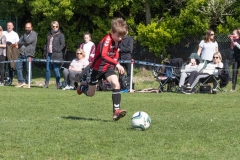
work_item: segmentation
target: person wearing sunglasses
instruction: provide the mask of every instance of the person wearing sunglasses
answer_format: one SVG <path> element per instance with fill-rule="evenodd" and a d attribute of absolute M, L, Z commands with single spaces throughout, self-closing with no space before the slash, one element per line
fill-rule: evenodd
<path fill-rule="evenodd" d="M 211 62 L 212 60 L 213 54 L 217 52 L 218 52 L 218 43 L 215 41 L 214 36 L 214 31 L 210 30 L 209 29 L 206 33 L 204 40 L 201 41 L 199 45 L 199 47 L 197 53 L 203 60 L 208 60 L 206 61 Z"/>
<path fill-rule="evenodd" d="M 58 89 L 60 89 L 60 68 L 61 62 L 59 63 L 56 62 L 52 63 L 51 60 L 57 60 L 62 61 L 63 59 L 64 50 L 65 46 L 65 41 L 64 34 L 60 31 L 59 27 L 59 23 L 57 21 L 53 21 L 51 24 L 51 30 L 48 35 L 46 41 L 46 43 L 44 49 L 44 58 L 45 56 L 47 60 L 46 64 L 46 68 L 45 83 L 44 88 L 48 88 L 52 67 L 55 73 L 56 84 L 55 88 Z"/>
<path fill-rule="evenodd" d="M 186 94 L 191 94 L 193 92 L 193 88 L 194 88 L 201 78 L 205 78 L 209 76 L 210 75 L 218 75 L 218 69 L 215 68 L 223 68 L 222 57 L 220 52 L 217 52 L 213 54 L 212 62 L 208 63 L 205 68 L 201 71 L 200 72 L 194 71 L 191 73 L 187 84 L 184 88 L 186 89 L 182 91 L 182 92 Z"/>
<path fill-rule="evenodd" d="M 232 67 L 233 72 L 232 73 L 232 90 L 231 88 L 230 92 L 234 92 L 236 87 L 237 80 L 238 70 L 240 66 L 240 41 L 239 36 L 240 38 L 240 33 L 237 29 L 236 35 L 237 34 L 238 39 L 234 41 L 232 41 L 233 46 L 234 60 Z"/>
<path fill-rule="evenodd" d="M 74 79 L 75 75 L 80 74 L 87 65 L 88 67 L 89 63 L 88 58 L 86 56 L 85 52 L 81 49 L 77 49 L 76 52 L 76 58 L 72 60 L 72 62 L 70 64 L 68 69 L 66 68 L 64 68 L 63 72 L 64 80 L 67 84 L 67 86 L 62 90 L 74 90 L 75 88 L 74 83 L 76 82 L 72 79 Z"/>

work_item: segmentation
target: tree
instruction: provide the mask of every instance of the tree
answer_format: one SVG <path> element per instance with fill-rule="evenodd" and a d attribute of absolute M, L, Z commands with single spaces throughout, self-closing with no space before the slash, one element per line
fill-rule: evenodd
<path fill-rule="evenodd" d="M 236 0 L 210 0 L 206 1 L 205 1 L 204 5 L 203 5 L 197 10 L 200 12 L 206 15 L 210 18 L 210 26 L 213 26 L 214 30 L 215 29 L 217 25 L 225 23 L 225 17 L 227 16 L 231 16 L 233 11 L 232 6 L 236 1 Z"/>
<path fill-rule="evenodd" d="M 80 0 L 56 0 L 0 0 L 0 14 L 3 16 L 18 16 L 23 30 L 25 22 L 30 21 L 33 23 L 34 30 L 38 32 L 37 56 L 41 55 L 42 49 L 46 40 L 46 36 L 50 29 L 50 25 L 51 21 L 56 20 L 60 22 L 60 28 L 65 34 L 67 45 L 69 50 L 75 50 L 83 40 L 82 36 L 84 31 L 90 31 L 92 34 L 92 38 L 95 43 L 98 43 L 101 38 L 109 32 L 111 19 L 115 17 L 123 17 L 127 22 L 129 26 L 129 31 L 130 35 L 135 36 L 137 41 L 148 48 L 158 56 L 166 53 L 166 48 L 171 44 L 175 44 L 187 35 L 202 35 L 208 29 L 215 29 L 219 33 L 229 33 L 232 29 L 240 27 L 240 25 L 238 21 L 240 13 L 240 1 L 232 0 L 120 0 Z"/>
<path fill-rule="evenodd" d="M 207 0 L 189 0 L 188 2 L 182 1 L 181 2 L 182 5 L 186 5 L 179 8 L 174 5 L 172 0 L 167 6 L 174 9 L 174 14 L 171 9 L 165 13 L 163 17 L 152 18 L 152 20 L 150 24 L 146 26 L 142 24 L 137 26 L 137 34 L 138 32 L 137 40 L 144 46 L 149 47 L 150 51 L 154 52 L 156 56 L 163 55 L 167 56 L 166 49 L 170 44 L 175 44 L 187 35 L 201 35 L 209 29 L 217 29 L 217 33 L 230 33 L 228 28 L 232 29 L 239 25 L 240 28 L 239 22 L 235 18 L 231 16 L 233 12 L 233 6 L 240 6 L 240 4 L 236 5 L 236 0 L 210 0 L 210 2 Z M 234 17 L 238 17 L 237 15 Z"/>

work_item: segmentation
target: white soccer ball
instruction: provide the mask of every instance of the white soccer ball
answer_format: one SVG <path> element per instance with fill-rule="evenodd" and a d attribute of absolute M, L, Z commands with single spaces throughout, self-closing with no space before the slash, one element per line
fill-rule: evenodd
<path fill-rule="evenodd" d="M 138 129 L 145 130 L 150 127 L 151 121 L 150 117 L 149 116 L 146 112 L 141 111 L 137 111 L 139 112 L 134 113 L 131 119 L 131 123 L 133 128 Z"/>

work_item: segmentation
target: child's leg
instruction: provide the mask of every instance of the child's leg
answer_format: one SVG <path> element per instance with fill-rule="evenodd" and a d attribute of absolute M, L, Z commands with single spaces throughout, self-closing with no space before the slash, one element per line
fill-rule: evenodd
<path fill-rule="evenodd" d="M 101 75 L 103 74 L 99 72 L 94 70 L 89 70 L 90 74 L 89 72 L 90 75 L 89 75 L 91 78 L 89 82 L 89 84 L 86 82 L 82 82 L 80 86 L 80 87 L 77 88 L 77 93 L 80 94 L 84 93 L 86 96 L 90 96 L 90 97 L 94 96 L 94 95 L 96 91 L 97 86 L 99 77 L 103 76 Z"/>
<path fill-rule="evenodd" d="M 111 75 L 106 78 L 107 80 L 111 85 L 113 89 L 112 94 L 113 110 L 113 120 L 116 121 L 118 120 L 126 115 L 126 111 L 124 110 L 120 110 L 121 94 L 120 90 L 120 86 L 117 76 L 114 74 Z"/>
<path fill-rule="evenodd" d="M 97 85 L 93 84 L 88 85 L 87 82 L 82 82 L 78 88 L 77 89 L 77 93 L 80 94 L 84 93 L 85 95 L 90 97 L 94 96 L 96 91 Z"/>
<path fill-rule="evenodd" d="M 85 94 L 90 97 L 94 96 L 96 91 L 97 85 L 89 85 L 88 88 L 87 92 Z"/>
<path fill-rule="evenodd" d="M 120 109 L 121 95 L 120 89 L 120 85 L 118 79 L 116 75 L 111 75 L 106 78 L 106 79 L 111 85 L 113 90 L 112 93 L 113 108 L 113 112 L 115 112 L 115 111 Z"/>

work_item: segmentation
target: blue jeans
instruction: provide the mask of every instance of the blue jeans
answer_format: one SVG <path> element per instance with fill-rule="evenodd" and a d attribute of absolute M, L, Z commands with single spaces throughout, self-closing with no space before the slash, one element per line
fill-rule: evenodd
<path fill-rule="evenodd" d="M 17 62 L 16 63 L 16 69 L 17 73 L 18 83 L 23 83 L 24 81 L 27 85 L 28 83 L 28 79 L 29 69 L 29 65 L 28 61 L 24 62 L 21 61 Z M 20 54 L 18 58 L 18 60 L 26 60 L 24 59 L 28 60 L 28 58 L 24 55 Z M 26 79 L 24 80 L 22 71 L 23 69 L 24 68 L 26 72 Z M 32 74 L 31 72 L 30 79 L 31 80 L 32 78 Z"/>
<path fill-rule="evenodd" d="M 46 68 L 46 73 L 45 80 L 48 81 L 49 81 L 51 76 L 51 72 L 52 68 L 54 69 L 56 81 L 57 83 L 60 82 L 60 63 L 53 63 L 49 61 L 52 59 L 52 53 L 49 53 L 47 57 Z"/>

